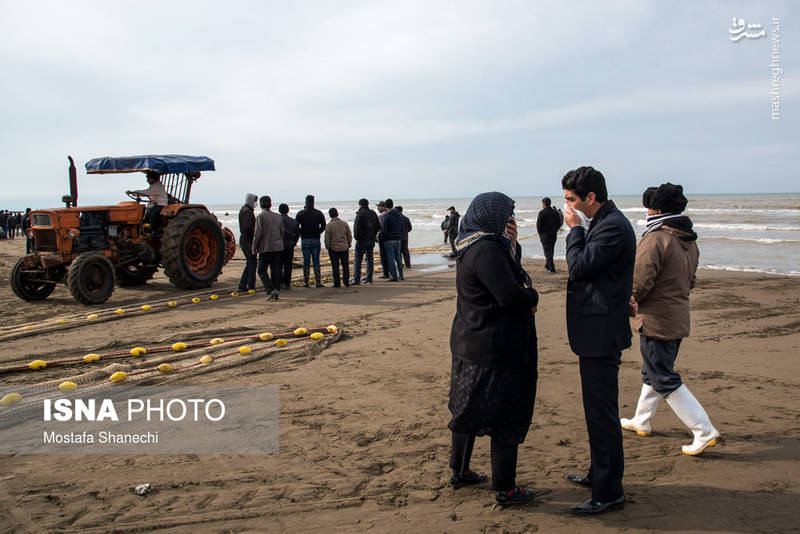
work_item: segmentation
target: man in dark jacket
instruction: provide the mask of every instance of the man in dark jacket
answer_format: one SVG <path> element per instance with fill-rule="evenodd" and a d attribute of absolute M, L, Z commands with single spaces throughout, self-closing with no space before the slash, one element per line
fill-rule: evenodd
<path fill-rule="evenodd" d="M 409 240 L 408 235 L 412 228 L 411 222 L 409 218 L 403 214 L 403 210 L 402 206 L 397 206 L 395 209 L 400 213 L 403 219 L 403 223 L 401 235 L 401 252 L 405 269 L 406 268 L 410 268 L 410 253 L 408 244 Z"/>
<path fill-rule="evenodd" d="M 394 208 L 393 199 L 386 199 L 385 202 L 386 211 L 381 222 L 381 234 L 386 252 L 386 256 L 389 272 L 390 282 L 396 282 L 404 279 L 400 247 L 403 222 L 402 215 Z"/>
<path fill-rule="evenodd" d="M 284 288 L 288 290 L 291 289 L 291 284 L 293 260 L 293 255 L 296 244 L 299 239 L 299 233 L 298 224 L 295 219 L 289 216 L 289 206 L 286 204 L 280 204 L 279 209 L 284 227 L 284 234 L 283 238 L 284 248 L 280 258 L 280 262 L 281 282 Z"/>
<path fill-rule="evenodd" d="M 536 226 L 543 249 L 546 261 L 546 270 L 553 273 L 556 272 L 553 258 L 555 245 L 557 238 L 557 233 L 562 224 L 560 213 L 551 205 L 551 200 L 548 196 L 542 199 L 542 210 L 538 213 Z"/>
<path fill-rule="evenodd" d="M 622 485 L 624 465 L 623 448 L 618 406 L 618 374 L 622 350 L 630 347 L 632 334 L 628 317 L 634 270 L 636 239 L 630 222 L 608 197 L 604 176 L 592 167 L 581 167 L 567 173 L 561 181 L 568 210 L 565 214 L 565 223 L 571 228 L 567 237 L 566 257 L 569 275 L 567 290 L 567 329 L 571 348 L 579 357 L 583 404 L 589 438 L 591 461 L 587 476 L 567 474 L 569 481 L 592 489 L 592 497 L 584 503 L 570 507 L 572 512 L 579 515 L 599 514 L 623 507 L 625 500 Z M 580 211 L 590 222 L 588 229 L 581 226 Z"/>
<path fill-rule="evenodd" d="M 460 218 L 460 214 L 454 209 L 456 208 L 452 206 L 448 208 L 449 215 L 448 232 L 447 233 L 451 247 L 452 251 L 451 257 L 456 257 L 456 250 L 454 242 L 458 235 Z"/>
<path fill-rule="evenodd" d="M 381 273 L 381 278 L 389 278 L 389 269 L 384 242 L 380 228 L 382 228 L 383 220 L 385 217 L 387 210 L 384 200 L 380 200 L 377 205 L 379 224 L 379 229 L 376 237 L 379 247 L 379 258 L 381 265 L 382 272 Z"/>
<path fill-rule="evenodd" d="M 295 218 L 298 223 L 301 240 L 301 247 L 303 258 L 304 287 L 309 287 L 310 265 L 312 261 L 314 270 L 316 287 L 323 287 L 321 280 L 320 262 L 319 257 L 321 248 L 320 237 L 325 228 L 326 224 L 325 218 L 322 212 L 314 207 L 315 199 L 313 195 L 307 195 L 304 209 L 299 212 Z"/>
<path fill-rule="evenodd" d="M 244 205 L 240 209 L 238 216 L 240 234 L 239 243 L 245 258 L 245 267 L 241 276 L 238 288 L 239 292 L 255 289 L 255 285 L 257 266 L 257 254 L 252 251 L 252 247 L 255 228 L 255 217 L 254 210 L 258 198 L 255 194 L 247 193 Z"/>
<path fill-rule="evenodd" d="M 380 228 L 377 214 L 369 208 L 369 201 L 365 198 L 359 199 L 359 206 L 354 223 L 355 254 L 354 259 L 354 274 L 353 285 L 360 285 L 361 277 L 362 256 L 366 256 L 366 271 L 365 284 L 371 284 L 373 280 L 374 265 L 373 254 L 377 234 Z"/>
<path fill-rule="evenodd" d="M 0 229 L 2 229 L 2 234 L 3 238 L 7 238 L 8 234 L 8 219 L 9 215 L 6 210 L 0 210 Z"/>

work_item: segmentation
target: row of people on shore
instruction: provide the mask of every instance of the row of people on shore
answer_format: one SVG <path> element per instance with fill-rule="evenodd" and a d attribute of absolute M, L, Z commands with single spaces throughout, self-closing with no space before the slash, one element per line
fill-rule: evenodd
<path fill-rule="evenodd" d="M 30 208 L 25 213 L 17 211 L 0 210 L 0 238 L 5 239 L 14 239 L 16 235 L 21 234 L 24 230 L 23 224 L 27 218 L 28 222 L 28 228 L 30 225 Z"/>
<path fill-rule="evenodd" d="M 16 236 L 24 236 L 26 239 L 26 253 L 31 253 L 33 246 L 32 239 L 28 236 L 26 231 L 31 227 L 31 208 L 26 208 L 26 212 L 17 212 L 6 210 L 0 210 L 0 239 L 15 239 Z"/>
<path fill-rule="evenodd" d="M 289 214 L 289 205 L 279 204 L 278 213 L 272 212 L 272 199 L 268 196 L 258 197 L 254 194 L 248 194 L 239 212 L 240 246 L 245 256 L 245 266 L 239 284 L 239 291 L 255 289 L 257 274 L 270 300 L 278 300 L 281 289 L 291 289 L 294 251 L 299 241 L 303 259 L 303 287 L 310 287 L 312 267 L 315 287 L 323 287 L 320 260 L 320 254 L 323 243 L 330 259 L 333 273 L 333 287 L 361 285 L 362 264 L 366 262 L 365 284 L 373 283 L 374 263 L 374 247 L 378 243 L 383 278 L 388 278 L 391 283 L 404 280 L 403 269 L 411 266 L 407 235 L 412 229 L 410 219 L 402 213 L 402 206 L 395 206 L 391 198 L 377 203 L 378 213 L 370 209 L 368 199 L 360 199 L 352 230 L 347 222 L 340 218 L 337 208 L 333 207 L 328 210 L 329 221 L 315 205 L 314 195 L 307 195 L 304 207 L 293 218 Z M 349 252 L 354 240 L 353 277 L 351 281 Z M 255 215 L 256 201 L 261 206 L 261 213 Z"/>
<path fill-rule="evenodd" d="M 591 498 L 570 508 L 575 515 L 595 515 L 624 507 L 625 499 L 622 483 L 624 467 L 622 429 L 647 437 L 661 398 L 692 431 L 693 441 L 681 449 L 686 455 L 697 455 L 718 442 L 720 434 L 674 368 L 682 339 L 688 336 L 690 324 L 689 294 L 694 285 L 699 253 L 691 220 L 682 214 L 688 204 L 681 187 L 668 183 L 645 190 L 642 203 L 647 210 L 647 228 L 638 244 L 631 223 L 608 197 L 604 175 L 590 166 L 569 171 L 561 181 L 565 201 L 564 220 L 569 229 L 566 239 L 566 262 L 569 276 L 566 291 L 566 320 L 570 348 L 578 356 L 584 414 L 589 438 L 590 461 L 586 474 L 565 474 L 568 481 L 591 490 Z M 535 318 L 540 298 L 522 264 L 514 213 L 514 200 L 498 191 L 475 196 L 463 218 L 455 244 L 457 259 L 457 308 L 450 335 L 452 362 L 449 402 L 451 439 L 452 487 L 483 483 L 488 476 L 471 469 L 470 462 L 475 436 L 491 436 L 491 486 L 500 505 L 526 504 L 533 500 L 533 490 L 516 485 L 518 447 L 524 440 L 532 421 L 538 378 L 538 351 Z M 634 417 L 619 419 L 618 378 L 622 351 L 631 347 L 632 325 L 640 336 L 642 388 Z"/>

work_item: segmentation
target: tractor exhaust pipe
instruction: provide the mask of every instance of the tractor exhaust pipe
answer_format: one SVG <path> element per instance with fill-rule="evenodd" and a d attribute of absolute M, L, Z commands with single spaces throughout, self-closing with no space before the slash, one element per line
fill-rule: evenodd
<path fill-rule="evenodd" d="M 69 170 L 70 195 L 62 197 L 62 202 L 64 202 L 67 208 L 76 206 L 78 197 L 77 184 L 77 177 L 76 168 L 72 156 L 67 156 L 70 163 Z"/>

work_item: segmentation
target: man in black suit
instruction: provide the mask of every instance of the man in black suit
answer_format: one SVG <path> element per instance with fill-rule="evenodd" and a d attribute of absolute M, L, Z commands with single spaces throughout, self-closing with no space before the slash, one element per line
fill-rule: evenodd
<path fill-rule="evenodd" d="M 553 273 L 556 272 L 553 258 L 555 245 L 557 240 L 557 235 L 558 231 L 562 225 L 561 215 L 551 204 L 551 200 L 548 196 L 542 199 L 542 208 L 538 213 L 536 226 L 543 249 L 546 261 L 546 270 Z"/>
<path fill-rule="evenodd" d="M 618 374 L 622 350 L 630 347 L 632 334 L 629 322 L 628 305 L 632 292 L 636 239 L 630 222 L 608 197 L 604 176 L 592 167 L 581 167 L 567 173 L 561 181 L 566 203 L 565 222 L 570 228 L 566 241 L 566 257 L 569 275 L 567 290 L 567 328 L 571 348 L 579 357 L 583 404 L 589 438 L 591 463 L 587 476 L 566 474 L 569 481 L 592 489 L 592 498 L 569 509 L 579 515 L 598 514 L 624 507 L 625 499 L 621 482 L 624 468 L 622 437 L 618 413 Z"/>

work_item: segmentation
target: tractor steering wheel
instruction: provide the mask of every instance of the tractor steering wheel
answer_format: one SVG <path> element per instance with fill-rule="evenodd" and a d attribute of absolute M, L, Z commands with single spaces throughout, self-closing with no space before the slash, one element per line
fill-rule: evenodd
<path fill-rule="evenodd" d="M 126 191 L 126 195 L 137 202 L 141 202 L 142 200 L 142 195 L 139 193 L 130 191 Z"/>

